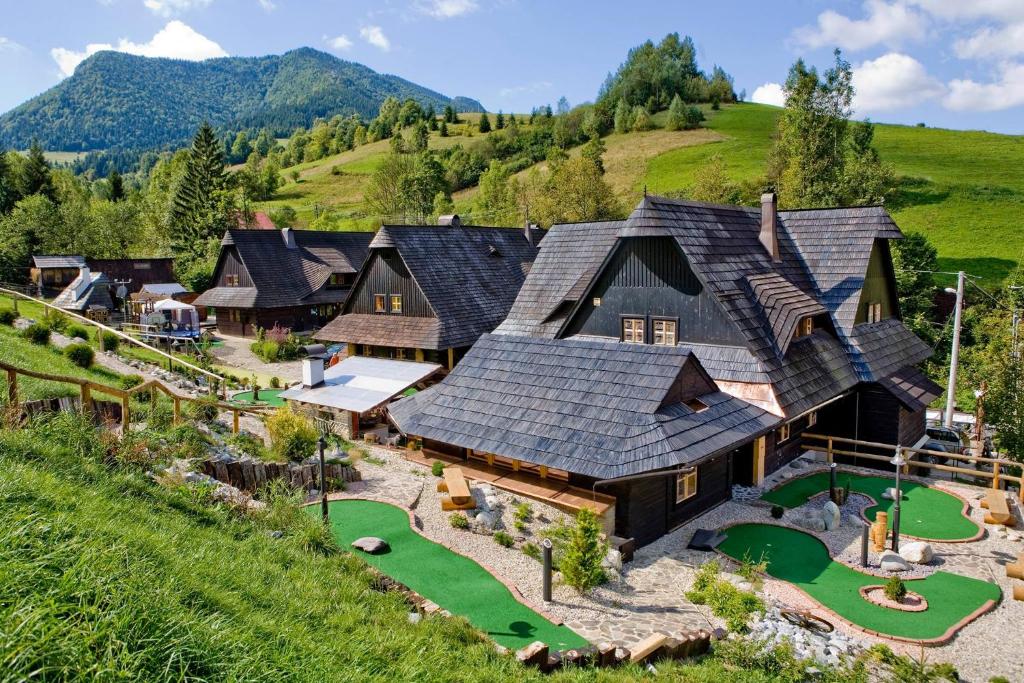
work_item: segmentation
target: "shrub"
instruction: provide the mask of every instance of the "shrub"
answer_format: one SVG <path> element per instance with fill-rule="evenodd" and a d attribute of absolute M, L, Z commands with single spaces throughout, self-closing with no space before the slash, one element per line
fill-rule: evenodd
<path fill-rule="evenodd" d="M 431 466 L 431 471 L 434 476 L 439 477 L 443 476 L 444 464 L 439 461 L 435 461 Z"/>
<path fill-rule="evenodd" d="M 748 550 L 745 554 L 736 573 L 750 583 L 756 586 L 761 583 L 761 575 L 767 572 L 768 562 L 763 553 L 758 561 L 754 562 L 750 556 Z"/>
<path fill-rule="evenodd" d="M 493 537 L 496 543 L 506 548 L 511 548 L 514 544 L 514 538 L 509 534 L 503 531 L 496 531 Z"/>
<path fill-rule="evenodd" d="M 267 456 L 267 450 L 263 441 L 254 435 L 247 432 L 241 432 L 229 438 L 229 443 L 234 446 L 243 453 L 257 459 L 264 460 Z"/>
<path fill-rule="evenodd" d="M 601 564 L 607 553 L 607 544 L 601 537 L 601 528 L 597 514 L 587 508 L 583 508 L 577 513 L 575 525 L 565 551 L 560 568 L 565 582 L 581 593 L 586 592 L 607 580 L 607 576 Z"/>
<path fill-rule="evenodd" d="M 79 367 L 83 368 L 87 368 L 92 365 L 94 358 L 94 351 L 90 346 L 84 343 L 74 343 L 64 348 L 64 355 L 73 363 Z"/>
<path fill-rule="evenodd" d="M 519 519 L 514 519 L 513 525 L 516 530 L 520 532 L 525 532 L 527 528 L 527 524 L 523 521 Z"/>
<path fill-rule="evenodd" d="M 523 554 L 538 561 L 542 561 L 542 555 L 540 547 L 536 543 L 528 542 L 523 544 L 522 549 Z"/>
<path fill-rule="evenodd" d="M 532 516 L 532 507 L 529 503 L 524 501 L 516 505 L 514 511 L 514 516 L 515 520 L 523 522 L 524 524 L 530 520 Z"/>
<path fill-rule="evenodd" d="M 52 331 L 62 333 L 66 330 L 70 322 L 69 318 L 63 314 L 59 313 L 47 314 L 44 319 L 45 325 Z"/>
<path fill-rule="evenodd" d="M 45 345 L 49 343 L 51 331 L 48 326 L 38 323 L 34 323 L 23 330 L 23 336 L 31 342 L 40 345 Z"/>
<path fill-rule="evenodd" d="M 67 328 L 64 333 L 68 338 L 76 338 L 84 340 L 89 340 L 89 331 L 85 326 L 78 324 L 70 324 Z"/>
<path fill-rule="evenodd" d="M 713 614 L 725 620 L 729 630 L 739 633 L 745 632 L 751 616 L 754 612 L 764 613 L 764 604 L 754 593 L 740 590 L 730 582 L 719 577 L 720 567 L 716 559 L 706 563 L 699 569 L 692 588 L 686 593 L 686 597 L 695 604 L 707 604 L 712 610 Z"/>
<path fill-rule="evenodd" d="M 895 602 L 901 602 L 905 597 L 907 593 L 907 589 L 903 581 L 897 576 L 892 576 L 887 582 L 884 587 L 884 593 L 886 597 Z"/>
<path fill-rule="evenodd" d="M 118 349 L 121 339 L 117 335 L 112 332 L 106 331 L 101 331 L 100 333 L 104 350 L 113 352 Z"/>
<path fill-rule="evenodd" d="M 449 520 L 451 526 L 456 529 L 469 529 L 469 521 L 467 517 L 461 513 L 455 512 L 450 515 Z"/>
<path fill-rule="evenodd" d="M 770 512 L 772 518 L 776 519 L 780 519 L 783 517 L 785 510 L 783 506 L 777 505 L 772 505 Z"/>
<path fill-rule="evenodd" d="M 269 363 L 273 363 L 279 361 L 279 345 L 273 341 L 265 340 L 253 342 L 250 347 L 251 351 L 264 362 Z"/>
<path fill-rule="evenodd" d="M 281 380 L 277 376 L 273 376 L 270 380 L 270 388 L 277 389 L 281 388 Z"/>
<path fill-rule="evenodd" d="M 289 407 L 283 407 L 278 409 L 266 419 L 267 429 L 271 439 L 271 449 L 280 456 L 295 461 L 301 460 L 313 454 L 318 438 L 318 433 L 312 423 L 305 417 L 292 411 Z"/>
<path fill-rule="evenodd" d="M 13 310 L 5 308 L 0 310 L 0 324 L 11 326 L 17 318 L 17 316 Z"/>
<path fill-rule="evenodd" d="M 186 411 L 192 419 L 207 424 L 214 422 L 218 418 L 219 410 L 216 399 L 212 397 L 200 397 L 193 401 L 189 402 Z"/>
<path fill-rule="evenodd" d="M 151 429 L 159 431 L 163 431 L 169 429 L 173 424 L 173 409 L 170 403 L 159 401 L 151 402 L 147 419 L 147 426 Z"/>

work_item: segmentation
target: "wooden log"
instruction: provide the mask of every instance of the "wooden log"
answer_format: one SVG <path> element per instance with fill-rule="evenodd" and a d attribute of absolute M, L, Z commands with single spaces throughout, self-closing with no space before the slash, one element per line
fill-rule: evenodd
<path fill-rule="evenodd" d="M 1016 562 L 1007 564 L 1005 568 L 1007 577 L 1010 578 L 1020 579 L 1024 580 L 1024 563 Z"/>
<path fill-rule="evenodd" d="M 91 390 L 89 384 L 83 384 L 80 388 L 80 397 L 81 409 L 83 413 L 91 414 L 94 410 L 93 402 L 91 396 Z"/>
<path fill-rule="evenodd" d="M 1019 601 L 1024 601 L 1024 584 L 1015 584 L 1013 587 L 1012 593 L 1014 600 Z"/>
<path fill-rule="evenodd" d="M 548 645 L 540 641 L 535 641 L 516 652 L 516 658 L 522 665 L 540 667 L 547 663 L 549 651 Z"/>
<path fill-rule="evenodd" d="M 11 368 L 7 369 L 8 393 L 8 400 L 10 405 L 14 406 L 18 405 L 17 372 Z"/>
<path fill-rule="evenodd" d="M 476 503 L 472 499 L 467 502 L 461 503 L 457 503 L 447 496 L 441 497 L 441 503 L 442 511 L 448 511 L 471 510 L 476 508 Z"/>
<path fill-rule="evenodd" d="M 241 464 L 241 469 L 243 480 L 243 490 L 250 492 L 255 491 L 256 487 L 252 461 L 245 460 Z"/>
<path fill-rule="evenodd" d="M 227 465 L 229 476 L 229 483 L 233 486 L 240 489 L 244 489 L 244 478 L 242 472 L 242 464 L 238 461 L 230 461 Z"/>
<path fill-rule="evenodd" d="M 600 667 L 608 667 L 614 665 L 615 661 L 615 656 L 616 646 L 613 644 L 608 642 L 604 642 L 597 645 L 597 659 L 596 664 Z"/>
<path fill-rule="evenodd" d="M 213 475 L 217 480 L 225 483 L 229 482 L 229 474 L 226 463 L 222 461 L 216 461 L 213 465 L 215 474 Z"/>
<path fill-rule="evenodd" d="M 253 465 L 255 487 L 258 489 L 263 487 L 267 483 L 266 468 L 263 462 L 255 462 Z"/>
<path fill-rule="evenodd" d="M 653 657 L 668 639 L 664 634 L 654 633 L 649 636 L 630 648 L 630 656 L 629 658 L 632 663 L 642 663 Z"/>
<path fill-rule="evenodd" d="M 239 410 L 232 410 L 232 416 L 233 414 L 232 423 L 232 434 L 238 434 L 240 430 L 239 425 Z"/>

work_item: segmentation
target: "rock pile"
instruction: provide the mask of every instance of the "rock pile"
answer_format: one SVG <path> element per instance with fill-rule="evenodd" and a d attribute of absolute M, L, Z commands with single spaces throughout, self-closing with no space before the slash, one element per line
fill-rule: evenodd
<path fill-rule="evenodd" d="M 477 506 L 474 510 L 467 511 L 466 516 L 470 521 L 472 530 L 478 533 L 490 534 L 501 525 L 502 513 L 502 503 L 492 486 L 488 484 L 483 484 L 471 488 L 471 493 Z"/>
<path fill-rule="evenodd" d="M 865 643 L 837 631 L 827 634 L 819 634 L 790 623 L 782 618 L 779 607 L 770 607 L 764 615 L 756 618 L 751 624 L 750 639 L 766 641 L 766 646 L 771 647 L 788 641 L 793 648 L 796 656 L 804 660 L 810 660 L 821 665 L 835 666 L 845 658 L 855 656 L 868 647 Z"/>

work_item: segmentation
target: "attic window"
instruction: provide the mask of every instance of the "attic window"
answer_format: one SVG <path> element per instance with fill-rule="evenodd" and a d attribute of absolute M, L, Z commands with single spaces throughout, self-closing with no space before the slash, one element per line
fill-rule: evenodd
<path fill-rule="evenodd" d="M 622 318 L 622 342 L 629 343 L 641 344 L 645 343 L 645 333 L 644 326 L 645 320 L 642 318 Z"/>
<path fill-rule="evenodd" d="M 875 323 L 881 321 L 882 317 L 882 308 L 881 303 L 875 302 L 867 304 L 866 321 L 869 323 Z"/>
<path fill-rule="evenodd" d="M 813 319 L 812 317 L 805 317 L 799 321 L 795 335 L 796 338 L 807 336 L 812 334 L 814 328 Z"/>
<path fill-rule="evenodd" d="M 694 398 L 684 402 L 687 407 L 688 407 L 696 413 L 702 412 L 708 408 L 707 404 L 696 398 Z"/>
<path fill-rule="evenodd" d="M 402 313 L 402 296 L 398 294 L 392 294 L 390 298 L 390 304 L 391 302 L 390 311 L 391 313 L 400 314 Z"/>
<path fill-rule="evenodd" d="M 387 312 L 387 304 L 386 295 L 382 294 L 374 294 L 373 298 L 374 306 L 374 313 L 383 313 Z"/>
<path fill-rule="evenodd" d="M 595 308 L 601 306 L 602 301 L 601 297 L 594 297 L 592 301 L 592 303 Z"/>
<path fill-rule="evenodd" d="M 677 322 L 668 320 L 653 320 L 653 334 L 654 332 L 653 343 L 656 345 L 669 346 L 674 346 L 676 343 Z"/>
<path fill-rule="evenodd" d="M 232 287 L 236 287 L 240 285 L 240 278 L 239 274 L 225 274 L 225 285 Z"/>

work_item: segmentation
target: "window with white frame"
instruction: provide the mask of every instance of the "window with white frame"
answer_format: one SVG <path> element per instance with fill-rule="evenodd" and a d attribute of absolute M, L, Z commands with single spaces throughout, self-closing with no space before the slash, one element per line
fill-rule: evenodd
<path fill-rule="evenodd" d="M 654 345 L 672 346 L 676 345 L 677 331 L 677 325 L 676 321 L 668 320 L 653 320 L 653 341 Z"/>
<path fill-rule="evenodd" d="M 645 343 L 645 322 L 643 318 L 622 318 L 622 341 L 626 343 L 632 343 L 641 344 Z"/>
<path fill-rule="evenodd" d="M 882 317 L 882 305 L 878 302 L 872 302 L 867 305 L 866 320 L 869 323 L 873 323 L 881 321 Z"/>
<path fill-rule="evenodd" d="M 697 472 L 695 468 L 693 471 L 677 474 L 676 481 L 676 503 L 679 504 L 693 497 L 697 494 Z"/>
<path fill-rule="evenodd" d="M 387 297 L 383 294 L 374 294 L 373 298 L 374 308 L 374 313 L 383 313 L 387 312 Z"/>
<path fill-rule="evenodd" d="M 390 298 L 391 307 L 390 308 L 390 312 L 399 314 L 402 313 L 402 296 L 397 294 L 392 294 Z"/>

